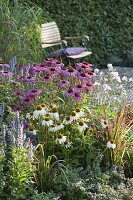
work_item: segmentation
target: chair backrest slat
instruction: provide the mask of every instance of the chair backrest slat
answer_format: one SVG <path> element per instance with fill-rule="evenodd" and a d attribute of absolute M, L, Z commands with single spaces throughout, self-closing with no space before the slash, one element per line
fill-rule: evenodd
<path fill-rule="evenodd" d="M 61 44 L 61 42 L 57 43 L 53 43 L 60 40 L 61 40 L 61 38 L 59 30 L 56 23 L 54 22 L 47 22 L 49 23 L 42 24 L 41 27 L 41 34 L 42 48 L 46 48 L 52 46 Z M 47 43 L 51 43 L 52 44 L 47 44 Z"/>

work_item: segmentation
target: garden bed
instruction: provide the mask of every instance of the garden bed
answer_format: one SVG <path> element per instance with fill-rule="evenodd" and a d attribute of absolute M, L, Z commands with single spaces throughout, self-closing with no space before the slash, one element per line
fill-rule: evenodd
<path fill-rule="evenodd" d="M 1 121 L 0 152 L 0 199 L 9 200 L 45 200 L 49 199 L 72 200 L 91 200 L 95 199 L 99 200 L 132 199 L 133 176 L 132 172 L 133 168 L 133 148 L 132 150 L 133 138 L 132 132 L 133 120 L 132 103 L 128 101 L 127 85 L 131 90 L 133 85 L 133 79 L 124 75 L 120 76 L 116 69 L 110 64 L 106 65 L 109 69 L 105 71 L 93 68 L 93 65 L 87 62 L 77 63 L 72 67 L 65 67 L 64 64 L 57 60 L 45 60 L 41 63 L 30 66 L 25 65 L 17 66 L 14 74 L 8 64 L 1 63 L 0 78 L 2 83 L 0 92 L 1 104 L 0 123 Z"/>

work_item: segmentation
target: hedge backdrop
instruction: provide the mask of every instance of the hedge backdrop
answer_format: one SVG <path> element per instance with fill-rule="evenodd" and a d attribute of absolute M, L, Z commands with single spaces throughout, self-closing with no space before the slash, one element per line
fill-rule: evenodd
<path fill-rule="evenodd" d="M 110 62 L 116 64 L 120 64 L 132 66 L 133 63 L 128 62 L 127 58 L 132 59 L 133 43 L 133 21 L 132 23 L 133 15 L 133 0 L 99 0 L 39 0 L 35 0 L 31 2 L 36 3 L 43 8 L 45 14 L 47 12 L 52 19 L 55 20 L 59 27 L 61 32 L 62 38 L 65 36 L 72 36 L 77 35 L 86 34 L 90 36 L 90 41 L 88 46 L 93 53 L 90 57 L 90 61 L 99 66 L 104 66 Z"/>

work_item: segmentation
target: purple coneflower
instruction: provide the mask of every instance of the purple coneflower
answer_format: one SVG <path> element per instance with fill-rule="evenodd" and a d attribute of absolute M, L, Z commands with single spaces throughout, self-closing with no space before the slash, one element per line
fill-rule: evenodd
<path fill-rule="evenodd" d="M 45 75 L 42 79 L 42 81 L 50 82 L 52 79 L 53 78 L 49 75 Z"/>
<path fill-rule="evenodd" d="M 74 68 L 70 67 L 69 67 L 65 73 L 65 76 L 70 76 L 75 77 L 77 72 Z"/>
<path fill-rule="evenodd" d="M 23 81 L 28 82 L 33 82 L 31 83 L 36 82 L 35 77 L 29 76 L 25 76 L 23 79 Z"/>
<path fill-rule="evenodd" d="M 84 72 L 80 72 L 79 74 L 78 72 L 78 78 L 82 80 L 86 80 L 90 77 L 89 76 L 88 74 Z"/>
<path fill-rule="evenodd" d="M 72 97 L 74 92 L 74 90 L 70 87 L 66 92 L 65 90 L 65 94 Z"/>
<path fill-rule="evenodd" d="M 12 73 L 10 72 L 1 70 L 0 75 L 0 76 L 4 77 L 8 77 L 8 78 L 12 76 Z"/>
<path fill-rule="evenodd" d="M 41 89 L 33 89 L 28 91 L 27 90 L 26 95 L 31 97 L 35 97 L 39 96 L 42 91 Z"/>
<path fill-rule="evenodd" d="M 90 91 L 91 90 L 95 87 L 94 86 L 92 82 L 90 81 L 85 81 L 83 84 L 86 89 Z"/>
<path fill-rule="evenodd" d="M 73 87 L 73 88 L 75 92 L 79 92 L 79 93 L 83 91 L 84 90 L 84 86 L 82 84 L 78 84 L 74 86 Z"/>
<path fill-rule="evenodd" d="M 28 72 L 30 75 L 31 76 L 32 76 L 38 73 L 36 70 L 36 67 L 35 66 L 31 66 L 28 71 Z"/>
<path fill-rule="evenodd" d="M 91 66 L 92 68 L 92 64 L 85 62 L 81 63 L 77 63 L 75 67 L 76 67 L 76 68 L 79 72 L 82 71 L 91 71 L 92 70 Z"/>
<path fill-rule="evenodd" d="M 13 93 L 14 96 L 23 96 L 24 94 L 24 92 L 17 89 L 17 91 L 16 89 Z"/>
<path fill-rule="evenodd" d="M 48 69 L 47 67 L 47 72 L 51 74 L 52 77 L 55 77 L 58 73 L 59 75 L 60 70 L 58 68 L 54 67 L 49 67 Z"/>
<path fill-rule="evenodd" d="M 21 105 L 12 105 L 11 107 L 14 112 L 18 111 L 23 110 L 23 106 Z"/>
<path fill-rule="evenodd" d="M 79 101 L 83 100 L 82 99 L 82 97 L 80 93 L 78 92 L 74 92 L 72 96 L 74 100 Z"/>
<path fill-rule="evenodd" d="M 20 99 L 20 103 L 23 105 L 29 105 L 33 103 L 35 101 L 34 98 L 26 96 L 27 97 L 22 97 L 21 95 Z"/>
<path fill-rule="evenodd" d="M 65 87 L 69 86 L 69 81 L 65 80 L 61 80 L 59 83 L 59 87 Z"/>

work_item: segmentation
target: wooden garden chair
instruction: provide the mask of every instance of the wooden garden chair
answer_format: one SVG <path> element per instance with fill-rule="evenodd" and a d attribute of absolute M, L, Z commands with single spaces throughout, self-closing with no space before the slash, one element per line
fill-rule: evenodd
<path fill-rule="evenodd" d="M 89 41 L 89 37 L 86 35 L 70 37 L 66 37 L 62 40 L 59 29 L 55 21 L 51 22 L 45 23 L 41 25 L 41 36 L 42 48 L 46 49 L 44 48 L 52 47 L 56 45 L 60 46 L 60 48 L 56 51 L 53 52 L 48 55 L 48 58 L 67 58 L 70 62 L 71 58 L 73 60 L 78 59 L 82 60 L 85 57 L 89 56 L 91 53 L 92 52 L 88 51 L 84 44 L 85 40 L 88 42 Z M 81 43 L 82 41 L 82 46 L 80 47 L 68 47 L 67 42 L 73 40 L 80 40 Z"/>

